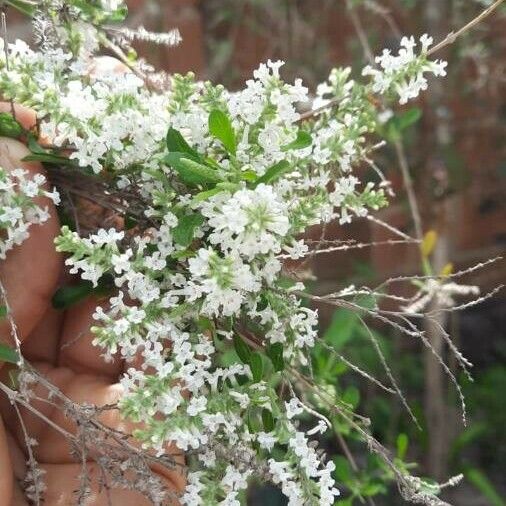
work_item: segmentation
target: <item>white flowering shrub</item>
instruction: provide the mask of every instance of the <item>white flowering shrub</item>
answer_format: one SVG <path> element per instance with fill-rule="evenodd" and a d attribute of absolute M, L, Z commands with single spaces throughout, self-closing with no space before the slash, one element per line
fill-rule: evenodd
<path fill-rule="evenodd" d="M 283 82 L 280 61 L 262 64 L 240 92 L 231 92 L 216 84 L 197 82 L 192 74 L 163 77 L 132 63 L 133 72 L 94 72 L 95 56 L 102 45 L 127 44 L 128 32 L 109 27 L 124 16 L 122 1 L 44 1 L 33 12 L 39 45 L 36 51 L 20 40 L 0 50 L 0 88 L 2 97 L 35 109 L 39 131 L 30 133 L 32 157 L 62 171 L 76 171 L 106 182 L 113 191 L 134 193 L 144 206 L 140 215 L 123 206 L 124 229 L 99 229 L 86 236 L 63 225 L 55 249 L 66 254 L 70 271 L 97 287 L 105 284 L 114 291 L 107 305 L 96 307 L 93 334 L 107 359 L 117 354 L 128 360 L 141 359 L 142 367 L 128 369 L 121 381 L 125 393 L 120 405 L 124 416 L 143 425 L 135 434 L 145 447 L 163 453 L 167 441 L 187 452 L 188 484 L 181 503 L 189 505 L 241 505 L 249 478 L 262 478 L 279 486 L 291 505 L 332 505 L 340 490 L 333 477 L 334 463 L 325 460 L 313 437 L 333 428 L 324 414 L 340 404 L 349 423 L 354 415 L 331 390 L 311 382 L 311 351 L 317 339 L 318 314 L 303 301 L 304 285 L 283 268 L 284 259 L 301 259 L 312 253 L 302 237 L 308 227 L 331 222 L 348 223 L 386 205 L 385 183 L 360 180 L 353 171 L 374 152 L 385 104 L 405 103 L 427 88 L 427 75 L 444 76 L 446 62 L 428 60 L 427 51 L 433 40 L 424 34 L 418 45 L 413 38 L 403 38 L 397 57 L 387 50 L 362 72 L 365 82 L 352 80 L 350 68 L 334 69 L 312 97 L 301 81 Z M 21 171 L 0 172 L 0 256 L 26 237 L 28 225 L 46 220 L 46 213 L 29 199 L 44 193 L 42 176 L 30 182 Z M 415 499 L 429 503 L 435 490 L 406 475 Z M 304 412 L 317 416 L 318 424 L 306 430 L 299 421 Z M 410 310 L 421 307 L 426 292 Z M 311 398 L 322 414 L 309 406 Z M 362 440 L 371 443 L 361 427 Z M 381 102 L 370 99 L 381 94 Z"/>

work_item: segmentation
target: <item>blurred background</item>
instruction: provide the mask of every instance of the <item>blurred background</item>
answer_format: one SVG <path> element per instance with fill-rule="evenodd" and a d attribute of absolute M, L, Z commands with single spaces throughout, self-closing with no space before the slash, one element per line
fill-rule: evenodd
<path fill-rule="evenodd" d="M 506 12 L 504 8 L 436 56 L 449 61 L 449 76 L 432 84 L 420 100 L 395 113 L 397 118 L 418 118 L 397 129 L 397 148 L 389 145 L 378 152 L 376 161 L 391 182 L 396 195 L 378 217 L 410 235 L 414 233 L 399 166 L 404 154 L 421 212 L 424 232 L 434 230 L 439 236 L 431 259 L 437 270 L 450 262 L 459 270 L 504 253 L 506 242 Z M 262 60 L 279 58 L 285 60 L 284 77 L 289 80 L 300 76 L 311 89 L 326 77 L 333 66 L 352 66 L 356 76 L 367 62 L 360 39 L 366 40 L 376 55 L 385 47 L 397 48 L 401 36 L 428 33 L 437 41 L 466 23 L 493 2 L 483 0 L 129 0 L 129 24 L 157 31 L 179 28 L 183 41 L 178 48 L 162 48 L 150 45 L 135 47 L 154 66 L 173 72 L 194 71 L 199 78 L 220 82 L 233 89 L 240 87 Z M 465 482 L 442 496 L 457 506 L 506 505 L 506 290 L 483 304 L 449 316 L 443 323 L 464 355 L 474 364 L 472 383 L 462 376 L 440 337 L 431 335 L 432 343 L 461 381 L 469 412 L 469 425 L 463 426 L 456 393 L 434 357 L 418 343 L 398 334 L 388 327 L 373 326 L 375 338 L 423 428 L 419 431 L 398 401 L 361 380 L 342 363 L 333 363 L 317 353 L 315 367 L 330 378 L 345 399 L 373 421 L 372 432 L 400 461 L 420 463 L 412 472 L 445 481 L 452 474 L 465 473 Z M 420 273 L 419 251 L 412 244 L 369 248 L 319 256 L 309 265 L 315 277 L 311 287 L 316 294 L 337 291 L 352 283 L 374 285 L 392 276 Z M 339 505 L 390 505 L 403 504 L 388 473 L 344 427 L 336 426 L 337 436 L 322 442 L 337 465 L 336 478 L 344 495 Z M 354 314 L 321 306 L 321 335 L 352 362 L 383 380 L 385 373 L 368 336 Z M 394 237 L 386 230 L 364 219 L 345 227 L 329 226 L 325 237 L 330 240 L 352 238 L 363 242 L 380 241 Z M 466 276 L 463 282 L 480 286 L 484 294 L 506 280 L 505 260 Z M 249 504 L 271 506 L 285 504 L 273 489 L 252 488 Z M 30 30 L 24 19 L 9 13 L 9 36 L 28 37 Z M 345 438 L 354 458 L 345 458 L 341 438 Z M 309 234 L 318 239 L 322 231 L 313 229 Z"/>

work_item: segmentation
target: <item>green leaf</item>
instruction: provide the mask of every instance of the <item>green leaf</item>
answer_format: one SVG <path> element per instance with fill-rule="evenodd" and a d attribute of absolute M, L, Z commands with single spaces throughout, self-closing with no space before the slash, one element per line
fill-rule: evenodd
<path fill-rule="evenodd" d="M 398 115 L 397 116 L 397 124 L 398 128 L 402 131 L 409 127 L 415 123 L 421 118 L 422 114 L 422 109 L 414 107 Z"/>
<path fill-rule="evenodd" d="M 262 355 L 257 352 L 252 352 L 250 358 L 249 363 L 252 373 L 253 377 L 253 381 L 256 383 L 262 380 L 263 374 L 263 362 Z"/>
<path fill-rule="evenodd" d="M 174 241 L 178 244 L 182 246 L 187 247 L 192 243 L 195 233 L 196 229 L 204 222 L 204 217 L 199 213 L 193 213 L 195 214 L 186 215 L 178 219 L 178 224 L 173 230 L 173 235 Z"/>
<path fill-rule="evenodd" d="M 274 430 L 275 426 L 275 424 L 273 416 L 270 410 L 269 410 L 265 408 L 262 411 L 262 419 L 264 427 L 265 432 L 270 432 Z"/>
<path fill-rule="evenodd" d="M 347 387 L 342 397 L 342 400 L 346 403 L 352 406 L 352 408 L 356 408 L 359 402 L 360 398 L 360 394 L 359 390 L 355 387 L 354 386 L 351 386 Z"/>
<path fill-rule="evenodd" d="M 247 419 L 247 423 L 250 433 L 258 433 L 261 429 L 261 427 L 258 418 L 258 411 L 251 407 L 248 410 L 246 415 Z"/>
<path fill-rule="evenodd" d="M 72 5 L 78 8 L 85 17 L 86 21 L 91 20 L 94 25 L 101 24 L 108 22 L 116 22 L 123 21 L 128 13 L 127 6 L 121 6 L 113 10 L 109 11 L 103 9 L 96 0 L 92 1 L 88 0 L 72 0 Z"/>
<path fill-rule="evenodd" d="M 130 230 L 134 228 L 138 225 L 138 221 L 136 218 L 129 214 L 128 213 L 125 217 L 124 225 L 126 230 Z"/>
<path fill-rule="evenodd" d="M 256 181 L 258 177 L 255 171 L 251 170 L 246 170 L 241 173 L 241 179 L 244 181 L 252 183 L 256 182 Z"/>
<path fill-rule="evenodd" d="M 0 307 L 0 319 L 4 319 L 7 316 L 8 312 L 7 307 L 3 305 L 1 306 Z"/>
<path fill-rule="evenodd" d="M 67 158 L 62 156 L 49 153 L 33 153 L 27 156 L 22 159 L 22 161 L 37 161 L 57 165 L 70 166 L 74 167 L 78 166 L 78 162 L 75 160 Z"/>
<path fill-rule="evenodd" d="M 12 138 L 18 138 L 23 134 L 24 130 L 17 120 L 9 113 L 1 112 L 0 115 L 0 136 Z"/>
<path fill-rule="evenodd" d="M 60 310 L 65 309 L 79 302 L 92 294 L 94 289 L 93 284 L 89 281 L 82 281 L 77 284 L 64 286 L 58 289 L 53 296 L 52 301 L 53 308 Z"/>
<path fill-rule="evenodd" d="M 482 471 L 477 468 L 469 468 L 464 473 L 466 478 L 486 497 L 489 502 L 490 506 L 506 506 L 506 502 L 500 496 L 488 478 Z"/>
<path fill-rule="evenodd" d="M 311 135 L 307 132 L 302 130 L 298 130 L 296 139 L 290 143 L 281 147 L 281 151 L 298 150 L 303 149 L 309 147 L 312 143 L 312 139 Z"/>
<path fill-rule="evenodd" d="M 47 154 L 48 150 L 44 149 L 37 141 L 37 139 L 32 133 L 28 133 L 27 138 L 27 142 L 29 150 L 33 153 L 40 153 Z"/>
<path fill-rule="evenodd" d="M 106 20 L 109 22 L 121 22 L 125 20 L 128 14 L 128 9 L 126 5 L 125 6 L 121 6 L 117 9 L 111 13 L 106 16 Z"/>
<path fill-rule="evenodd" d="M 204 163 L 212 168 L 214 168 L 218 170 L 221 170 L 221 167 L 216 160 L 215 160 L 211 157 L 205 157 L 204 159 Z"/>
<path fill-rule="evenodd" d="M 234 347 L 237 354 L 241 361 L 246 364 L 250 364 L 251 355 L 251 351 L 249 347 L 243 340 L 240 336 L 234 333 L 233 338 Z"/>
<path fill-rule="evenodd" d="M 408 438 L 406 434 L 402 433 L 400 433 L 397 437 L 396 443 L 397 449 L 397 456 L 400 460 L 404 460 L 407 451 L 408 445 Z"/>
<path fill-rule="evenodd" d="M 380 483 L 374 482 L 365 485 L 361 492 L 364 496 L 369 497 L 377 495 L 386 493 L 386 489 L 384 485 Z"/>
<path fill-rule="evenodd" d="M 274 367 L 275 371 L 282 371 L 285 367 L 283 355 L 283 343 L 275 343 L 267 347 L 266 351 L 267 355 L 270 359 Z"/>
<path fill-rule="evenodd" d="M 236 151 L 236 140 L 234 131 L 229 117 L 222 111 L 218 109 L 214 109 L 209 116 L 209 130 L 212 135 L 219 140 L 227 150 L 229 152 L 235 155 Z"/>
<path fill-rule="evenodd" d="M 346 458 L 341 455 L 337 455 L 333 460 L 336 467 L 334 473 L 339 482 L 343 483 L 347 483 L 351 478 L 351 474 L 352 474 L 350 466 Z"/>
<path fill-rule="evenodd" d="M 186 141 L 181 133 L 177 130 L 171 127 L 170 127 L 167 133 L 166 140 L 166 144 L 169 152 L 177 152 L 184 153 L 188 155 L 196 161 L 200 160 L 199 153 L 192 148 Z"/>
<path fill-rule="evenodd" d="M 227 191 L 234 193 L 239 187 L 239 185 L 235 183 L 222 182 L 217 184 L 215 188 L 197 193 L 192 199 L 192 202 L 196 202 L 195 203 L 204 201 L 222 192 Z"/>
<path fill-rule="evenodd" d="M 215 331 L 215 327 L 213 321 L 206 317 L 202 316 L 198 319 L 197 323 L 198 327 L 201 332 L 206 333 L 213 335 L 214 335 Z"/>
<path fill-rule="evenodd" d="M 74 305 L 92 295 L 101 296 L 110 292 L 110 286 L 105 282 L 99 281 L 98 286 L 94 287 L 90 281 L 80 281 L 79 283 L 60 287 L 55 293 L 52 298 L 52 304 L 55 309 L 61 310 L 66 309 Z"/>
<path fill-rule="evenodd" d="M 325 332 L 323 338 L 326 342 L 330 344 L 337 350 L 342 349 L 354 336 L 360 324 L 360 320 L 355 312 L 345 309 L 339 309 L 334 312 L 331 323 Z"/>
<path fill-rule="evenodd" d="M 9 387 L 14 390 L 18 390 L 19 388 L 19 381 L 20 369 L 18 368 L 14 368 L 16 369 L 11 369 L 8 374 L 9 376 Z"/>
<path fill-rule="evenodd" d="M 213 186 L 225 180 L 223 178 L 218 171 L 188 158 L 188 156 L 184 153 L 175 152 L 173 153 L 169 153 L 165 158 L 165 162 L 175 170 L 186 184 L 190 186 Z"/>
<path fill-rule="evenodd" d="M 420 108 L 413 108 L 404 112 L 397 114 L 387 121 L 384 127 L 384 135 L 389 141 L 394 142 L 401 139 L 403 131 L 405 130 L 418 121 L 422 115 L 422 112 Z"/>
<path fill-rule="evenodd" d="M 215 188 L 197 193 L 192 199 L 193 200 L 191 201 L 196 203 L 205 201 L 214 196 L 224 191 L 223 189 L 216 187 Z"/>
<path fill-rule="evenodd" d="M 426 258 L 430 256 L 434 250 L 437 244 L 438 238 L 438 233 L 434 230 L 430 230 L 424 234 L 423 240 L 420 246 L 421 251 L 424 258 Z"/>
<path fill-rule="evenodd" d="M 2 343 L 0 343 L 0 361 L 16 364 L 18 363 L 20 357 L 17 351 L 11 347 Z"/>
<path fill-rule="evenodd" d="M 263 175 L 256 180 L 255 185 L 256 186 L 260 184 L 271 184 L 277 180 L 283 175 L 292 169 L 292 167 L 288 161 L 283 160 L 268 168 Z"/>
<path fill-rule="evenodd" d="M 168 316 L 171 320 L 177 319 L 185 314 L 192 306 L 190 303 L 182 303 L 170 310 Z"/>

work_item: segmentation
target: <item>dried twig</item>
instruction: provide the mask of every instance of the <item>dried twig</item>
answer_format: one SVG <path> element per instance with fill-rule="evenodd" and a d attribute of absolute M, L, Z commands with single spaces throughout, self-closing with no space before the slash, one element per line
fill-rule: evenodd
<path fill-rule="evenodd" d="M 443 48 L 449 45 L 454 43 L 460 36 L 467 32 L 480 23 L 493 13 L 505 0 L 496 0 L 494 3 L 484 10 L 477 16 L 464 26 L 456 32 L 448 34 L 446 38 L 431 48 L 427 53 L 429 56 L 439 51 Z"/>

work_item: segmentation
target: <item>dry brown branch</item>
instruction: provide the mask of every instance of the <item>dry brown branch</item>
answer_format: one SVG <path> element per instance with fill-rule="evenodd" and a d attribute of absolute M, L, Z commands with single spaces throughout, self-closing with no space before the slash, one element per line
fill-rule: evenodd
<path fill-rule="evenodd" d="M 477 16 L 464 26 L 456 31 L 458 32 L 448 34 L 446 38 L 431 48 L 427 53 L 429 56 L 439 51 L 443 48 L 449 45 L 454 43 L 457 39 L 483 21 L 493 13 L 505 0 L 496 0 L 494 3 L 484 10 Z"/>

